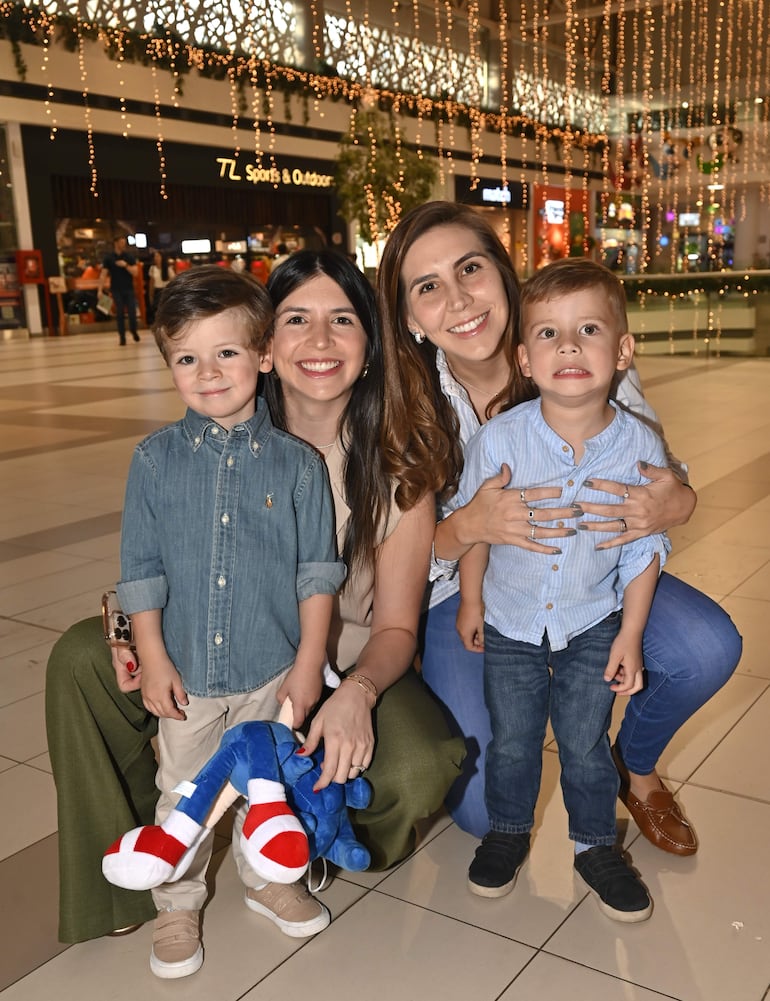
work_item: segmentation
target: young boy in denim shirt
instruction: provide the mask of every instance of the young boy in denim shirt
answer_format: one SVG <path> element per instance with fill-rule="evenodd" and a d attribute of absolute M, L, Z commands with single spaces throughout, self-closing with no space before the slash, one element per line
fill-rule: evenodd
<path fill-rule="evenodd" d="M 346 573 L 336 554 L 334 508 L 324 461 L 315 450 L 273 426 L 265 402 L 255 396 L 259 374 L 271 370 L 272 307 L 265 288 L 248 275 L 212 266 L 187 270 L 164 290 L 152 329 L 187 411 L 182 419 L 151 434 L 136 447 L 128 477 L 122 528 L 120 602 L 132 619 L 145 707 L 159 717 L 158 823 L 176 804 L 178 782 L 195 774 L 217 749 L 224 730 L 246 720 L 276 718 L 281 701 L 290 697 L 297 727 L 319 698 L 333 598 Z M 168 979 L 194 974 L 203 962 L 198 916 L 207 896 L 205 876 L 214 836 L 209 832 L 186 875 L 153 891 L 157 914 L 150 967 L 157 976 Z M 328 911 L 296 884 L 287 886 L 278 904 L 271 886 L 269 909 L 259 899 L 265 885 L 243 859 L 238 840 L 245 810 L 239 810 L 232 848 L 250 907 L 270 917 L 287 935 L 313 935 L 329 923 Z"/>
<path fill-rule="evenodd" d="M 670 544 L 664 535 L 647 536 L 617 548 L 596 550 L 591 532 L 569 532 L 560 549 L 538 547 L 536 511 L 529 509 L 531 525 L 528 547 L 476 545 L 460 562 L 461 601 L 456 624 L 466 648 L 485 652 L 485 692 L 493 736 L 486 755 L 486 797 L 491 829 L 481 842 L 469 870 L 469 888 L 478 895 L 495 898 L 509 892 L 528 853 L 542 766 L 542 750 L 549 714 L 558 746 L 563 794 L 569 818 L 569 836 L 575 843 L 575 868 L 608 916 L 625 923 L 645 920 L 653 906 L 640 878 L 612 847 L 616 840 L 615 804 L 619 781 L 608 738 L 614 695 L 638 692 L 643 684 L 642 637 L 658 576 Z M 646 425 L 608 400 L 614 378 L 631 364 L 635 342 L 628 330 L 623 286 L 610 271 L 586 259 L 564 259 L 544 268 L 523 285 L 518 359 L 525 402 L 491 419 L 470 441 L 457 501 L 465 505 L 485 479 L 499 472 L 503 463 L 510 465 L 513 483 L 562 486 L 559 507 L 591 500 L 592 476 L 634 484 L 644 483 L 635 464 L 640 456 L 653 465 L 666 465 L 664 444 Z"/>

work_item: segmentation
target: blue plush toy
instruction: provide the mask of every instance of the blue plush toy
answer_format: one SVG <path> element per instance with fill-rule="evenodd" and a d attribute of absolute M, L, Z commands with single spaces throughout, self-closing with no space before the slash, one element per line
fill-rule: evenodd
<path fill-rule="evenodd" d="M 182 782 L 177 790 L 183 797 L 162 824 L 136 828 L 119 838 L 106 852 L 102 864 L 103 873 L 112 884 L 131 889 L 148 889 L 179 878 L 185 873 L 203 836 L 240 794 L 247 797 L 249 807 L 240 838 L 243 854 L 256 873 L 267 882 L 291 883 L 300 878 L 314 858 L 323 857 L 352 872 L 366 869 L 371 861 L 368 850 L 356 840 L 346 807 L 363 808 L 371 801 L 371 787 L 361 776 L 342 785 L 334 783 L 318 792 L 312 792 L 321 770 L 317 755 L 297 755 L 298 745 L 292 732 L 285 724 L 253 721 L 237 725 L 226 732 L 218 750 L 191 782 Z"/>

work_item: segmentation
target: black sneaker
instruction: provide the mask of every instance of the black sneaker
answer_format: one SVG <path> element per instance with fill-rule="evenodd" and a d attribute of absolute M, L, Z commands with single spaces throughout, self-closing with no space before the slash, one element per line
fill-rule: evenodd
<path fill-rule="evenodd" d="M 596 898 L 601 911 L 614 920 L 630 923 L 646 920 L 651 914 L 653 905 L 646 889 L 637 875 L 620 854 L 608 846 L 597 846 L 575 855 L 574 868 Z"/>
<path fill-rule="evenodd" d="M 477 895 L 492 898 L 506 895 L 513 889 L 518 872 L 529 852 L 530 835 L 521 833 L 507 833 L 490 831 L 483 839 L 469 868 L 468 883 L 470 891 Z"/>

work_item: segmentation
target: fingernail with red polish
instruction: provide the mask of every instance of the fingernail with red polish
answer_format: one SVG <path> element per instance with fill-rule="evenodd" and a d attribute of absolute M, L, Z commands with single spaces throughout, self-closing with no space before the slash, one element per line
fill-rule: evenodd
<path fill-rule="evenodd" d="M 299 755 L 303 755 L 307 753 L 305 747 L 301 747 L 297 749 L 295 753 Z"/>
<path fill-rule="evenodd" d="M 135 673 L 137 669 L 137 665 L 132 661 L 128 661 L 125 665 L 127 671 L 131 674 Z"/>

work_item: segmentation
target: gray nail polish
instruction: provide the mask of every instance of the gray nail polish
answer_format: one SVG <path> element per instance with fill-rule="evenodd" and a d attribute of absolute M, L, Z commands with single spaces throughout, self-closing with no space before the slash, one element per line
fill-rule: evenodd
<path fill-rule="evenodd" d="M 587 531 L 588 529 L 587 525 L 585 524 L 581 524 L 577 526 L 577 530 Z"/>
<path fill-rule="evenodd" d="M 583 508 L 578 504 L 572 505 L 572 510 L 575 517 L 581 517 L 584 513 Z"/>
<path fill-rule="evenodd" d="M 566 530 L 565 535 L 569 537 L 575 536 L 577 534 L 577 530 L 575 529 L 570 529 Z"/>

